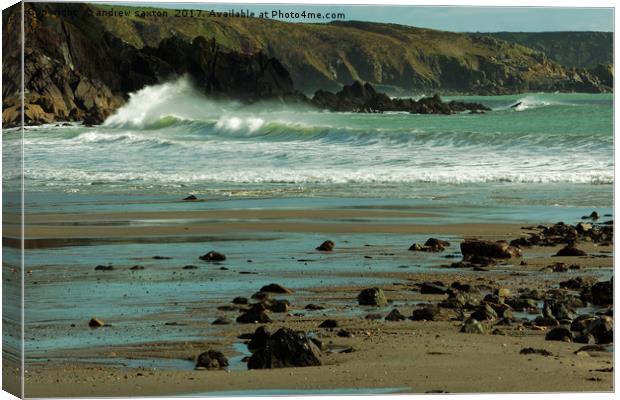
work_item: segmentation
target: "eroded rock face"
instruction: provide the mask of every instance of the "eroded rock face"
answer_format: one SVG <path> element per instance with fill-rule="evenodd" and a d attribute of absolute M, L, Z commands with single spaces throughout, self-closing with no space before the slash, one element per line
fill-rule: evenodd
<path fill-rule="evenodd" d="M 249 54 L 232 51 L 200 36 L 188 40 L 175 36 L 161 40 L 159 46 L 138 48 L 122 40 L 107 30 L 99 20 L 88 12 L 90 6 L 83 4 L 30 3 L 25 5 L 24 22 L 26 39 L 24 55 L 25 101 L 25 124 L 32 125 L 61 121 L 84 121 L 86 125 L 99 125 L 127 100 L 129 94 L 142 88 L 186 74 L 193 80 L 196 86 L 209 96 L 231 98 L 249 102 L 267 99 L 285 100 L 294 102 L 307 100 L 295 90 L 289 73 L 278 60 L 261 53 Z M 21 64 L 21 45 L 15 40 L 13 45 L 6 48 L 7 53 L 3 60 L 3 127 L 18 126 L 21 122 L 20 98 Z M 3 33 L 20 32 L 19 14 L 15 13 L 7 18 Z M 79 15 L 78 19 L 67 17 L 63 13 L 67 8 Z"/>
<path fill-rule="evenodd" d="M 321 351 L 314 341 L 307 337 L 305 333 L 291 330 L 287 328 L 282 328 L 275 333 L 265 338 L 263 346 L 259 347 L 250 358 L 248 362 L 248 369 L 264 369 L 294 367 L 317 366 L 322 364 L 320 359 Z"/>

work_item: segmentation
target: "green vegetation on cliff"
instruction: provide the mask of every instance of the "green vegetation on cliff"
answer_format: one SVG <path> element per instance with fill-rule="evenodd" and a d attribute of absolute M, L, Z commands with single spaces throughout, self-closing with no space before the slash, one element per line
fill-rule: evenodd
<path fill-rule="evenodd" d="M 541 52 L 507 41 L 476 35 L 449 32 L 390 24 L 350 21 L 325 24 L 302 24 L 255 18 L 232 18 L 203 16 L 190 18 L 176 17 L 170 9 L 167 17 L 135 18 L 135 11 L 146 8 L 116 7 L 113 9 L 128 11 L 131 16 L 121 18 L 99 17 L 100 21 L 111 33 L 136 47 L 155 46 L 164 38 L 176 35 L 191 39 L 197 36 L 214 39 L 223 46 L 242 52 L 264 52 L 279 59 L 289 71 L 297 88 L 307 93 L 320 89 L 335 90 L 356 80 L 369 82 L 381 89 L 394 93 L 405 91 L 492 94 L 532 91 L 599 91 L 598 83 L 585 73 L 575 73 L 552 61 Z M 108 11 L 110 6 L 92 6 Z"/>
<path fill-rule="evenodd" d="M 480 34 L 503 40 L 517 43 L 536 50 L 543 52 L 551 59 L 567 67 L 584 68 L 593 68 L 600 64 L 613 64 L 613 32 L 497 32 Z"/>

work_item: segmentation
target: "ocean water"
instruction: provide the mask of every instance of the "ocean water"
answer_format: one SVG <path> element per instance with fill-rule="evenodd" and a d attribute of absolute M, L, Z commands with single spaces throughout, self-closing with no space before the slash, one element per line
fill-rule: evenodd
<path fill-rule="evenodd" d="M 38 193 L 97 195 L 129 195 L 180 196 L 193 193 L 205 198 L 317 198 L 334 197 L 438 200 L 449 203 L 485 205 L 521 205 L 611 207 L 613 176 L 613 94 L 532 94 L 480 97 L 457 97 L 461 100 L 481 102 L 494 110 L 482 115 L 413 115 L 406 113 L 365 114 L 321 112 L 307 108 L 268 103 L 249 105 L 205 99 L 183 78 L 176 81 L 145 88 L 131 95 L 129 102 L 98 127 L 47 125 L 27 128 L 24 137 L 25 165 L 25 188 L 36 198 Z M 9 131 L 5 135 L 5 148 L 17 145 L 18 133 Z M 6 168 L 2 175 L 7 183 L 16 182 L 17 173 Z"/>

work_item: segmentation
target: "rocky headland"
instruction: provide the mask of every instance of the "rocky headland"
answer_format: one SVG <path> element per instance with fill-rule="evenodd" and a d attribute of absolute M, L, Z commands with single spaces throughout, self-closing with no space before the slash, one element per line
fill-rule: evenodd
<path fill-rule="evenodd" d="M 591 70 L 566 68 L 547 59 L 544 54 L 496 39 L 405 27 L 350 22 L 317 26 L 251 19 L 247 20 L 247 32 L 253 32 L 273 44 L 265 47 L 248 40 L 245 46 L 239 46 L 237 26 L 231 26 L 227 40 L 209 31 L 215 21 L 217 25 L 231 22 L 200 19 L 185 22 L 181 27 L 174 18 L 160 18 L 155 21 L 129 17 L 112 19 L 98 16 L 94 11 L 103 6 L 80 4 L 25 4 L 24 119 L 28 125 L 66 121 L 82 121 L 88 125 L 100 123 L 127 100 L 129 93 L 180 75 L 189 75 L 200 90 L 210 97 L 235 99 L 250 102 L 265 100 L 308 104 L 333 111 L 373 112 L 396 111 L 449 114 L 455 112 L 478 112 L 486 109 L 483 105 L 453 102 L 445 103 L 437 96 L 418 101 L 390 97 L 372 87 L 433 91 L 488 94 L 512 93 L 533 90 L 602 92 L 612 90 L 613 70 L 601 66 Z M 18 35 L 21 17 L 19 6 L 3 11 L 4 29 L 3 54 L 3 127 L 19 126 L 21 120 L 21 46 Z M 414 40 L 463 42 L 464 56 L 441 54 L 428 49 L 423 62 L 412 65 L 381 65 L 392 62 L 377 49 L 377 34 L 401 39 L 404 45 Z M 309 63 L 305 56 L 298 53 L 303 46 L 281 43 L 288 35 L 271 35 L 283 29 L 295 31 L 313 44 L 319 34 L 328 42 L 342 36 L 350 49 L 341 53 L 340 62 L 317 48 L 317 62 Z M 339 65 L 327 80 L 322 63 Z M 319 88 L 311 100 L 302 94 L 312 88 Z M 273 24 L 272 32 L 268 29 L 267 24 Z M 372 61 L 374 66 L 364 64 Z"/>

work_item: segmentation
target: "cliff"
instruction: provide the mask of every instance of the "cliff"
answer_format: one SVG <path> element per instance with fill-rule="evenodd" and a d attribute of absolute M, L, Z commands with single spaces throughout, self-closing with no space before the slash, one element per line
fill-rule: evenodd
<path fill-rule="evenodd" d="M 552 60 L 564 66 L 572 68 L 596 68 L 599 64 L 607 65 L 613 64 L 613 32 L 568 32 L 505 32 L 485 33 L 479 34 L 519 44 L 544 53 Z"/>
<path fill-rule="evenodd" d="M 110 6 L 71 3 L 63 4 L 25 3 L 25 121 L 29 124 L 71 120 L 97 124 L 125 101 L 129 93 L 180 74 L 190 74 L 197 86 L 210 96 L 227 97 L 248 101 L 275 99 L 282 101 L 308 101 L 297 89 L 309 93 L 319 89 L 337 91 L 355 81 L 367 82 L 383 91 L 430 91 L 446 93 L 502 94 L 529 91 L 575 91 L 598 92 L 610 90 L 613 82 L 612 68 L 601 67 L 593 70 L 569 69 L 548 59 L 543 53 L 512 43 L 488 37 L 385 24 L 358 22 L 343 22 L 326 24 L 297 24 L 253 18 L 200 17 L 192 18 L 156 17 L 144 18 L 136 16 L 135 11 L 145 8 L 114 7 L 115 11 L 125 11 L 124 16 L 110 17 L 100 12 L 110 10 Z M 3 12 L 3 125 L 15 126 L 20 120 L 20 46 L 15 44 L 16 32 L 20 31 L 19 8 L 14 7 Z M 407 103 L 405 109 L 412 111 L 416 108 Z M 383 102 L 385 109 L 397 107 Z"/>

